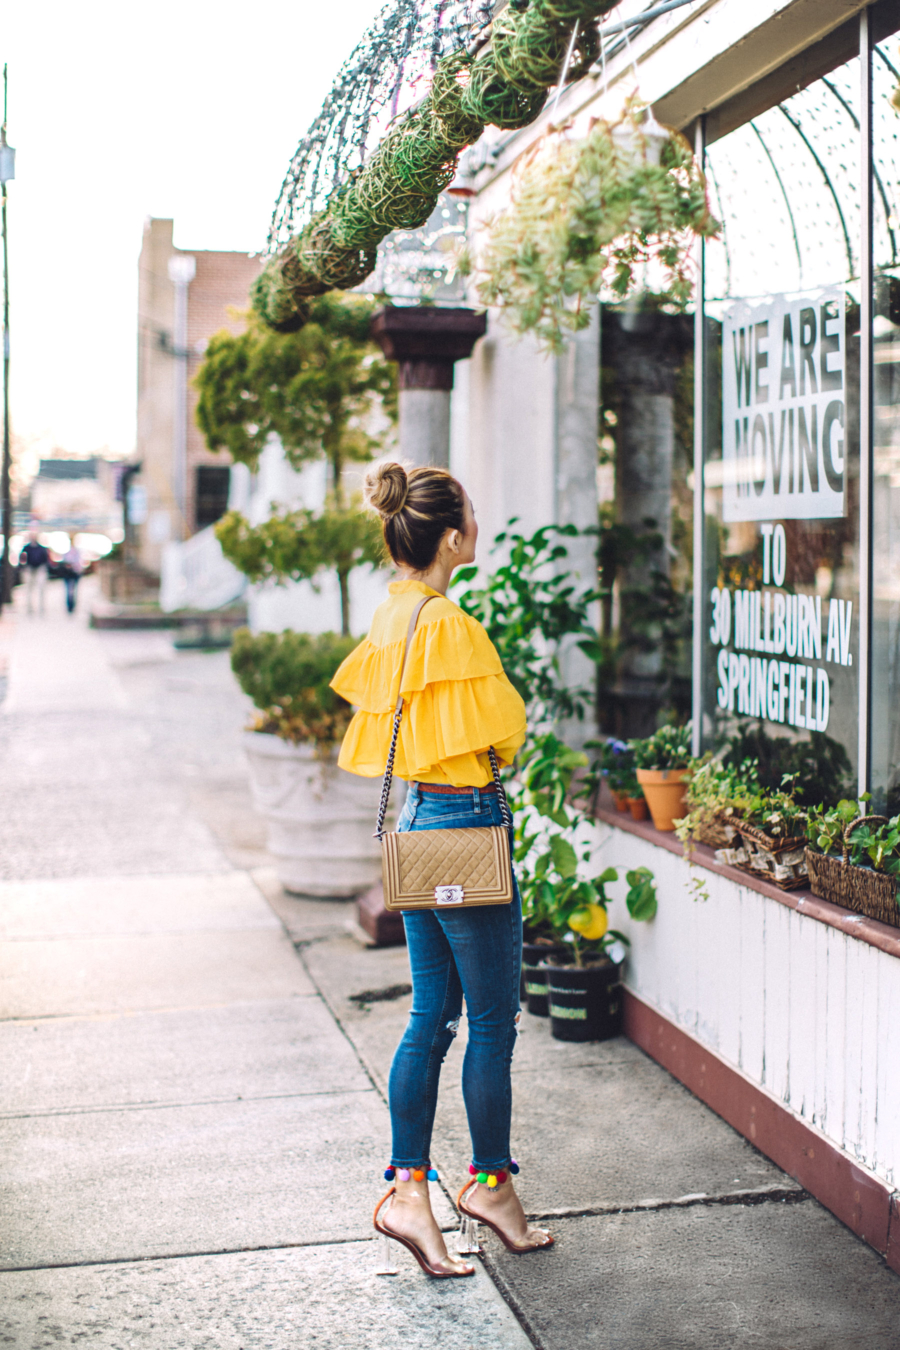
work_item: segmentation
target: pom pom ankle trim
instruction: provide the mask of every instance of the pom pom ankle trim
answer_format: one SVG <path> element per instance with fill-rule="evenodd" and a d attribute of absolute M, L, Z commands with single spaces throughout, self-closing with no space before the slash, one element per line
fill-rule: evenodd
<path fill-rule="evenodd" d="M 430 1164 L 430 1163 L 418 1168 L 397 1167 L 391 1163 L 385 1169 L 383 1174 L 385 1181 L 392 1181 L 397 1180 L 405 1182 L 412 1179 L 418 1182 L 425 1180 L 435 1182 L 439 1180 L 439 1174 Z"/>
<path fill-rule="evenodd" d="M 515 1159 L 510 1159 L 506 1169 L 483 1170 L 478 1168 L 472 1163 L 469 1167 L 469 1173 L 481 1184 L 486 1184 L 490 1189 L 494 1189 L 508 1180 L 510 1175 L 517 1175 L 521 1169 Z"/>

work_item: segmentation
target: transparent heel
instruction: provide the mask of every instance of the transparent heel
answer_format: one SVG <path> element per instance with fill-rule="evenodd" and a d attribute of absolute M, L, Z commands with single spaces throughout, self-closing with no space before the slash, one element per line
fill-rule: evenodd
<path fill-rule="evenodd" d="M 392 1239 L 386 1235 L 382 1235 L 379 1244 L 379 1262 L 374 1272 L 377 1275 L 397 1275 L 400 1271 L 396 1260 L 399 1252 L 398 1244 Z"/>
<path fill-rule="evenodd" d="M 456 1243 L 456 1249 L 459 1254 L 479 1254 L 481 1250 L 478 1238 L 478 1221 L 462 1214 L 461 1224 Z"/>

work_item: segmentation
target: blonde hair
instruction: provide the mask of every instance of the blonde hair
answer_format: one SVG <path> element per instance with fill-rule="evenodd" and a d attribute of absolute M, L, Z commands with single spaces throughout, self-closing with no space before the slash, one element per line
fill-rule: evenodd
<path fill-rule="evenodd" d="M 430 466 L 419 466 L 407 471 L 399 462 L 387 461 L 371 468 L 364 479 L 364 495 L 367 505 L 378 513 L 382 520 L 385 544 L 394 562 L 421 572 L 426 571 L 435 560 L 442 537 L 448 529 L 465 530 L 465 493 L 460 483 L 446 470 Z"/>

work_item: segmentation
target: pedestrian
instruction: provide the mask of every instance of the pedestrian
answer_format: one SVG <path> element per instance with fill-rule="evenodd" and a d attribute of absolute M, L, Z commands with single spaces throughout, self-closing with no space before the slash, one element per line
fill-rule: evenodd
<path fill-rule="evenodd" d="M 73 540 L 62 560 L 62 571 L 65 587 L 66 605 L 67 611 L 70 615 L 75 612 L 78 583 L 83 571 L 83 564 L 82 555 Z"/>
<path fill-rule="evenodd" d="M 49 553 L 46 547 L 39 542 L 37 529 L 32 528 L 29 532 L 29 539 L 20 552 L 19 563 L 25 567 L 26 601 L 28 614 L 32 614 L 35 596 L 37 597 L 39 611 L 43 616 L 45 603 L 45 590 L 48 573 Z"/>
<path fill-rule="evenodd" d="M 341 768 L 374 778 L 384 771 L 392 736 L 393 711 L 401 689 L 404 696 L 394 772 L 410 784 L 397 827 L 399 831 L 500 826 L 504 820 L 488 751 L 492 747 L 500 763 L 510 764 L 525 737 L 525 705 L 507 678 L 485 628 L 445 596 L 453 570 L 474 560 L 478 528 L 467 492 L 447 471 L 429 466 L 406 470 L 398 463 L 384 463 L 367 473 L 366 502 L 381 515 L 385 543 L 399 574 L 376 613 L 368 636 L 340 666 L 331 687 L 357 707 L 338 756 Z M 529 1227 L 511 1177 L 519 1168 L 510 1155 L 511 1059 L 518 1029 L 522 928 L 520 896 L 513 877 L 513 903 L 449 909 L 422 909 L 403 913 L 413 985 L 411 1017 L 392 1061 L 389 1084 L 393 1155 L 384 1176 L 394 1183 L 375 1211 L 375 1229 L 407 1246 L 428 1274 L 439 1277 L 472 1275 L 475 1268 L 448 1251 L 430 1206 L 431 1140 L 441 1066 L 456 1034 L 465 997 L 469 1038 L 462 1069 L 462 1086 L 473 1152 L 470 1178 L 457 1199 L 461 1213 L 488 1224 L 514 1253 L 529 1252 L 554 1242 L 546 1231 Z M 406 649 L 410 620 L 423 597 L 434 597 L 424 608 Z"/>

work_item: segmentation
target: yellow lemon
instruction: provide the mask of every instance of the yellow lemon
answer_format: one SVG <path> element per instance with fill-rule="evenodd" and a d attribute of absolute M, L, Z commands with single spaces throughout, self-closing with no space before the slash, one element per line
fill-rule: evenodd
<path fill-rule="evenodd" d="M 591 904 L 575 912 L 568 921 L 570 928 L 588 940 L 597 940 L 603 937 L 608 927 L 608 917 L 605 908 L 598 904 Z"/>

